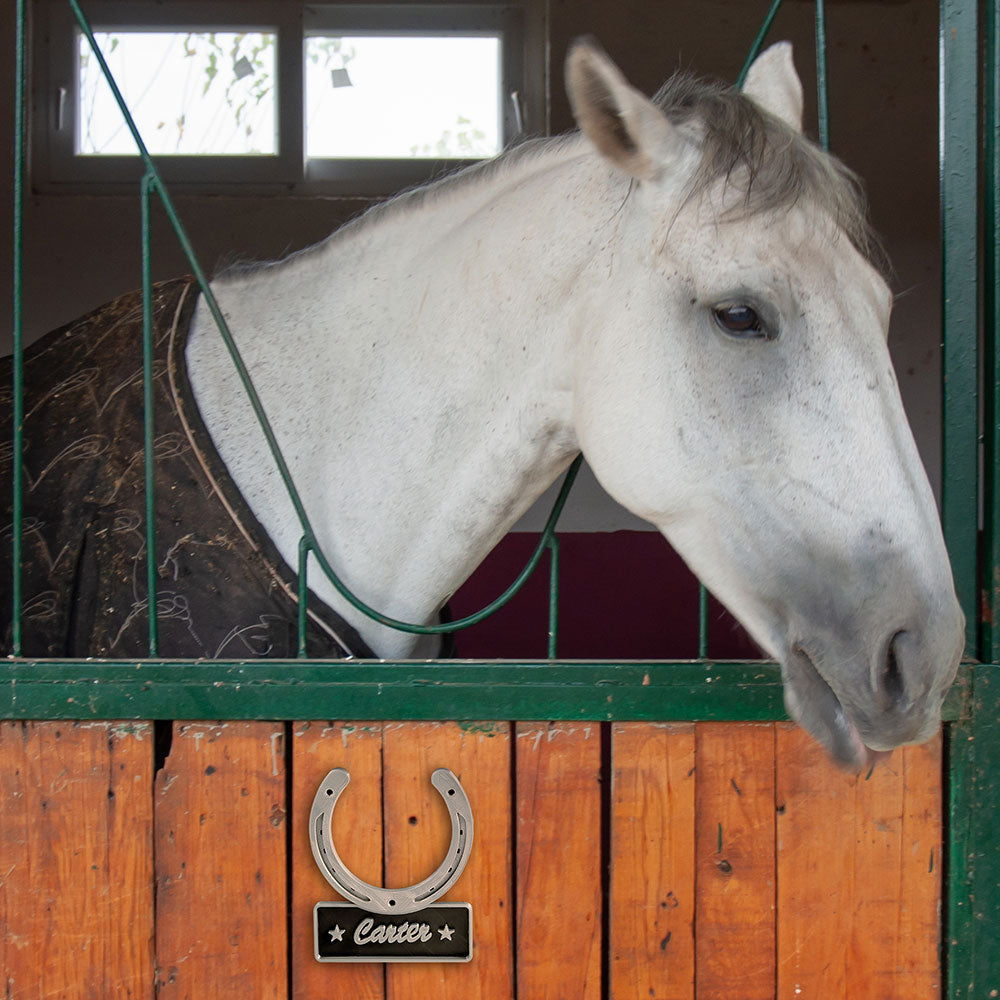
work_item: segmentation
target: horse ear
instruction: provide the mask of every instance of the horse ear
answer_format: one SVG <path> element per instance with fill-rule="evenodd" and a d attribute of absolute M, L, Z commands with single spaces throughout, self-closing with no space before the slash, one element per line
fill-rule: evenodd
<path fill-rule="evenodd" d="M 630 175 L 639 179 L 652 179 L 668 166 L 678 145 L 674 128 L 651 100 L 630 85 L 618 68 L 593 39 L 579 39 L 571 46 L 566 63 L 566 87 L 575 118 L 582 131 L 604 156 Z"/>
<path fill-rule="evenodd" d="M 763 109 L 782 120 L 797 132 L 802 132 L 803 98 L 803 88 L 794 66 L 792 46 L 789 42 L 781 42 L 771 46 L 758 56 L 749 69 L 742 91 L 744 95 L 750 98 Z"/>

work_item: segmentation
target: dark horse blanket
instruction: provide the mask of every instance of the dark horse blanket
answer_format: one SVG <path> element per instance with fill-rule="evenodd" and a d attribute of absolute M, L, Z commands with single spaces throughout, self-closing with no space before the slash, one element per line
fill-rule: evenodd
<path fill-rule="evenodd" d="M 133 292 L 48 335 L 25 353 L 23 587 L 23 655 L 36 658 L 80 656 L 139 658 L 148 655 L 143 443 L 142 296 Z M 297 604 L 295 578 L 232 485 L 193 404 L 185 367 L 186 332 L 199 293 L 193 278 L 183 278 L 154 287 L 157 606 L 160 656 L 170 658 L 294 657 L 297 649 Z M 354 631 L 318 600 L 311 599 L 307 645 L 309 656 L 328 658 L 371 654 Z M 6 489 L 5 566 L 0 567 L 0 620 L 4 624 L 7 650 L 11 649 L 10 490 Z M 11 441 L 11 360 L 3 359 L 0 382 L 7 396 L 1 440 Z M 2 449 L 9 483 L 12 448 L 9 443 Z"/>

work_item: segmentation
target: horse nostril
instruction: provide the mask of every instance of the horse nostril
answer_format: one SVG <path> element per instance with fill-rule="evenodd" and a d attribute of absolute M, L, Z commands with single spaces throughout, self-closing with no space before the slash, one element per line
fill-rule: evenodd
<path fill-rule="evenodd" d="M 888 644 L 879 682 L 878 688 L 888 696 L 891 703 L 895 704 L 902 700 L 904 693 L 904 679 L 899 659 L 898 640 L 906 633 L 902 630 L 895 633 L 891 638 Z"/>

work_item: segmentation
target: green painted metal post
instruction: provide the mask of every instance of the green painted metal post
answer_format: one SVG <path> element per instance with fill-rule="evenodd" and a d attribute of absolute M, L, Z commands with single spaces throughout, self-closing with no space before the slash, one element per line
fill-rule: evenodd
<path fill-rule="evenodd" d="M 709 635 L 708 623 L 709 603 L 709 592 L 703 584 L 699 584 L 698 623 L 698 658 L 707 660 Z"/>
<path fill-rule="evenodd" d="M 985 396 L 984 401 L 984 439 L 987 451 L 984 467 L 985 527 L 982 578 L 984 618 L 981 639 L 983 658 L 995 663 L 1000 662 L 1000 471 L 997 466 L 1000 455 L 1000 154 L 1000 10 L 1000 0 L 987 0 L 984 20 L 983 121 L 984 136 L 983 157 L 984 184 L 983 189 L 983 279 Z"/>
<path fill-rule="evenodd" d="M 22 652 L 22 579 L 23 471 L 23 301 L 22 296 L 23 266 L 23 184 L 24 178 L 26 73 L 25 50 L 25 0 L 16 0 L 15 15 L 15 93 L 13 207 L 13 353 L 12 530 L 12 654 L 19 657 Z"/>
<path fill-rule="evenodd" d="M 971 988 L 974 924 L 972 902 L 971 855 L 974 849 L 974 821 L 968 806 L 972 802 L 975 740 L 975 720 L 969 719 L 946 727 L 946 756 L 949 768 L 946 805 L 947 899 L 947 907 L 942 937 L 944 965 L 947 980 L 945 996 L 950 1000 L 972 997 Z"/>
<path fill-rule="evenodd" d="M 737 90 L 741 89 L 744 83 L 750 67 L 761 50 L 775 18 L 782 4 L 782 0 L 773 0 L 758 32 L 751 45 L 735 84 Z"/>
<path fill-rule="evenodd" d="M 941 0 L 941 190 L 943 249 L 944 406 L 943 521 L 960 600 L 967 617 L 967 652 L 990 661 L 973 666 L 970 714 L 949 730 L 949 871 L 945 945 L 948 1000 L 971 1000 L 1000 995 L 1000 860 L 994 822 L 1000 811 L 1000 634 L 997 626 L 1000 541 L 1000 502 L 997 463 L 1000 452 L 1000 371 L 997 358 L 998 250 L 997 156 L 1000 55 L 998 0 L 986 0 L 983 75 L 979 77 L 979 6 L 972 0 Z M 978 180 L 980 79 L 983 83 L 984 246 L 983 251 L 984 363 L 984 564 L 981 576 L 976 565 L 979 504 L 978 396 L 979 188 Z"/>
<path fill-rule="evenodd" d="M 947 1000 L 978 1000 L 1000 995 L 1000 949 L 997 944 L 1000 927 L 1000 854 L 996 831 L 996 819 L 1000 810 L 1000 665 L 980 664 L 973 668 L 971 711 L 970 718 L 949 728 L 949 839 L 947 947 Z"/>
<path fill-rule="evenodd" d="M 978 12 L 975 0 L 942 0 L 940 19 L 940 165 L 942 222 L 943 434 L 942 519 L 960 602 L 966 616 L 967 654 L 977 656 L 978 588 L 977 556 L 978 496 L 978 191 L 977 161 L 978 151 Z"/>
<path fill-rule="evenodd" d="M 560 559 L 559 540 L 557 536 L 552 535 L 548 543 L 548 547 L 550 554 L 549 609 L 548 644 L 547 657 L 552 660 L 557 658 L 559 620 L 559 585 Z"/>
<path fill-rule="evenodd" d="M 983 506 L 984 514 L 980 654 L 987 662 L 974 667 L 970 721 L 953 728 L 951 747 L 951 843 L 948 924 L 948 997 L 952 1000 L 1000 996 L 1000 847 L 996 831 L 996 819 L 1000 814 L 1000 572 L 1000 316 L 1000 121 L 1000 0 L 985 0 L 982 74 L 983 264 L 983 409 L 984 417 Z M 975 116 L 977 101 L 968 99 L 968 92 L 957 97 L 968 102 L 968 115 Z M 975 207 L 975 191 L 968 193 L 968 207 Z M 968 327 L 974 331 L 970 301 Z"/>
<path fill-rule="evenodd" d="M 830 150 L 829 109 L 828 95 L 826 25 L 825 6 L 824 0 L 815 0 L 815 37 L 817 88 L 817 105 L 819 140 L 823 149 Z"/>
<path fill-rule="evenodd" d="M 147 604 L 149 657 L 159 656 L 155 513 L 155 403 L 153 371 L 153 351 L 150 208 L 150 194 L 156 180 L 148 172 L 143 175 L 140 187 L 141 211 L 141 269 L 143 337 L 144 459 Z"/>
<path fill-rule="evenodd" d="M 310 544 L 304 535 L 299 541 L 297 582 L 298 587 L 297 630 L 297 657 L 304 660 L 307 656 L 307 627 L 308 595 L 308 563 L 310 551 Z"/>

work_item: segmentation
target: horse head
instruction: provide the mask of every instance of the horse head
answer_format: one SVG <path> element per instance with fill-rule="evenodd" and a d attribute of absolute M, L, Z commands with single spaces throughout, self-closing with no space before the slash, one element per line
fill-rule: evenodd
<path fill-rule="evenodd" d="M 574 414 L 580 445 L 601 483 L 622 504 L 658 527 L 706 584 L 782 667 L 787 711 L 847 767 L 864 768 L 882 751 L 925 739 L 934 731 L 962 650 L 964 627 L 932 493 L 904 414 L 886 343 L 892 301 L 854 174 L 801 135 L 802 91 L 787 45 L 773 46 L 754 62 L 742 93 L 677 76 L 652 100 L 637 92 L 596 45 L 576 44 L 567 61 L 567 85 L 577 121 L 622 193 L 598 239 L 601 246 L 579 312 Z"/>

